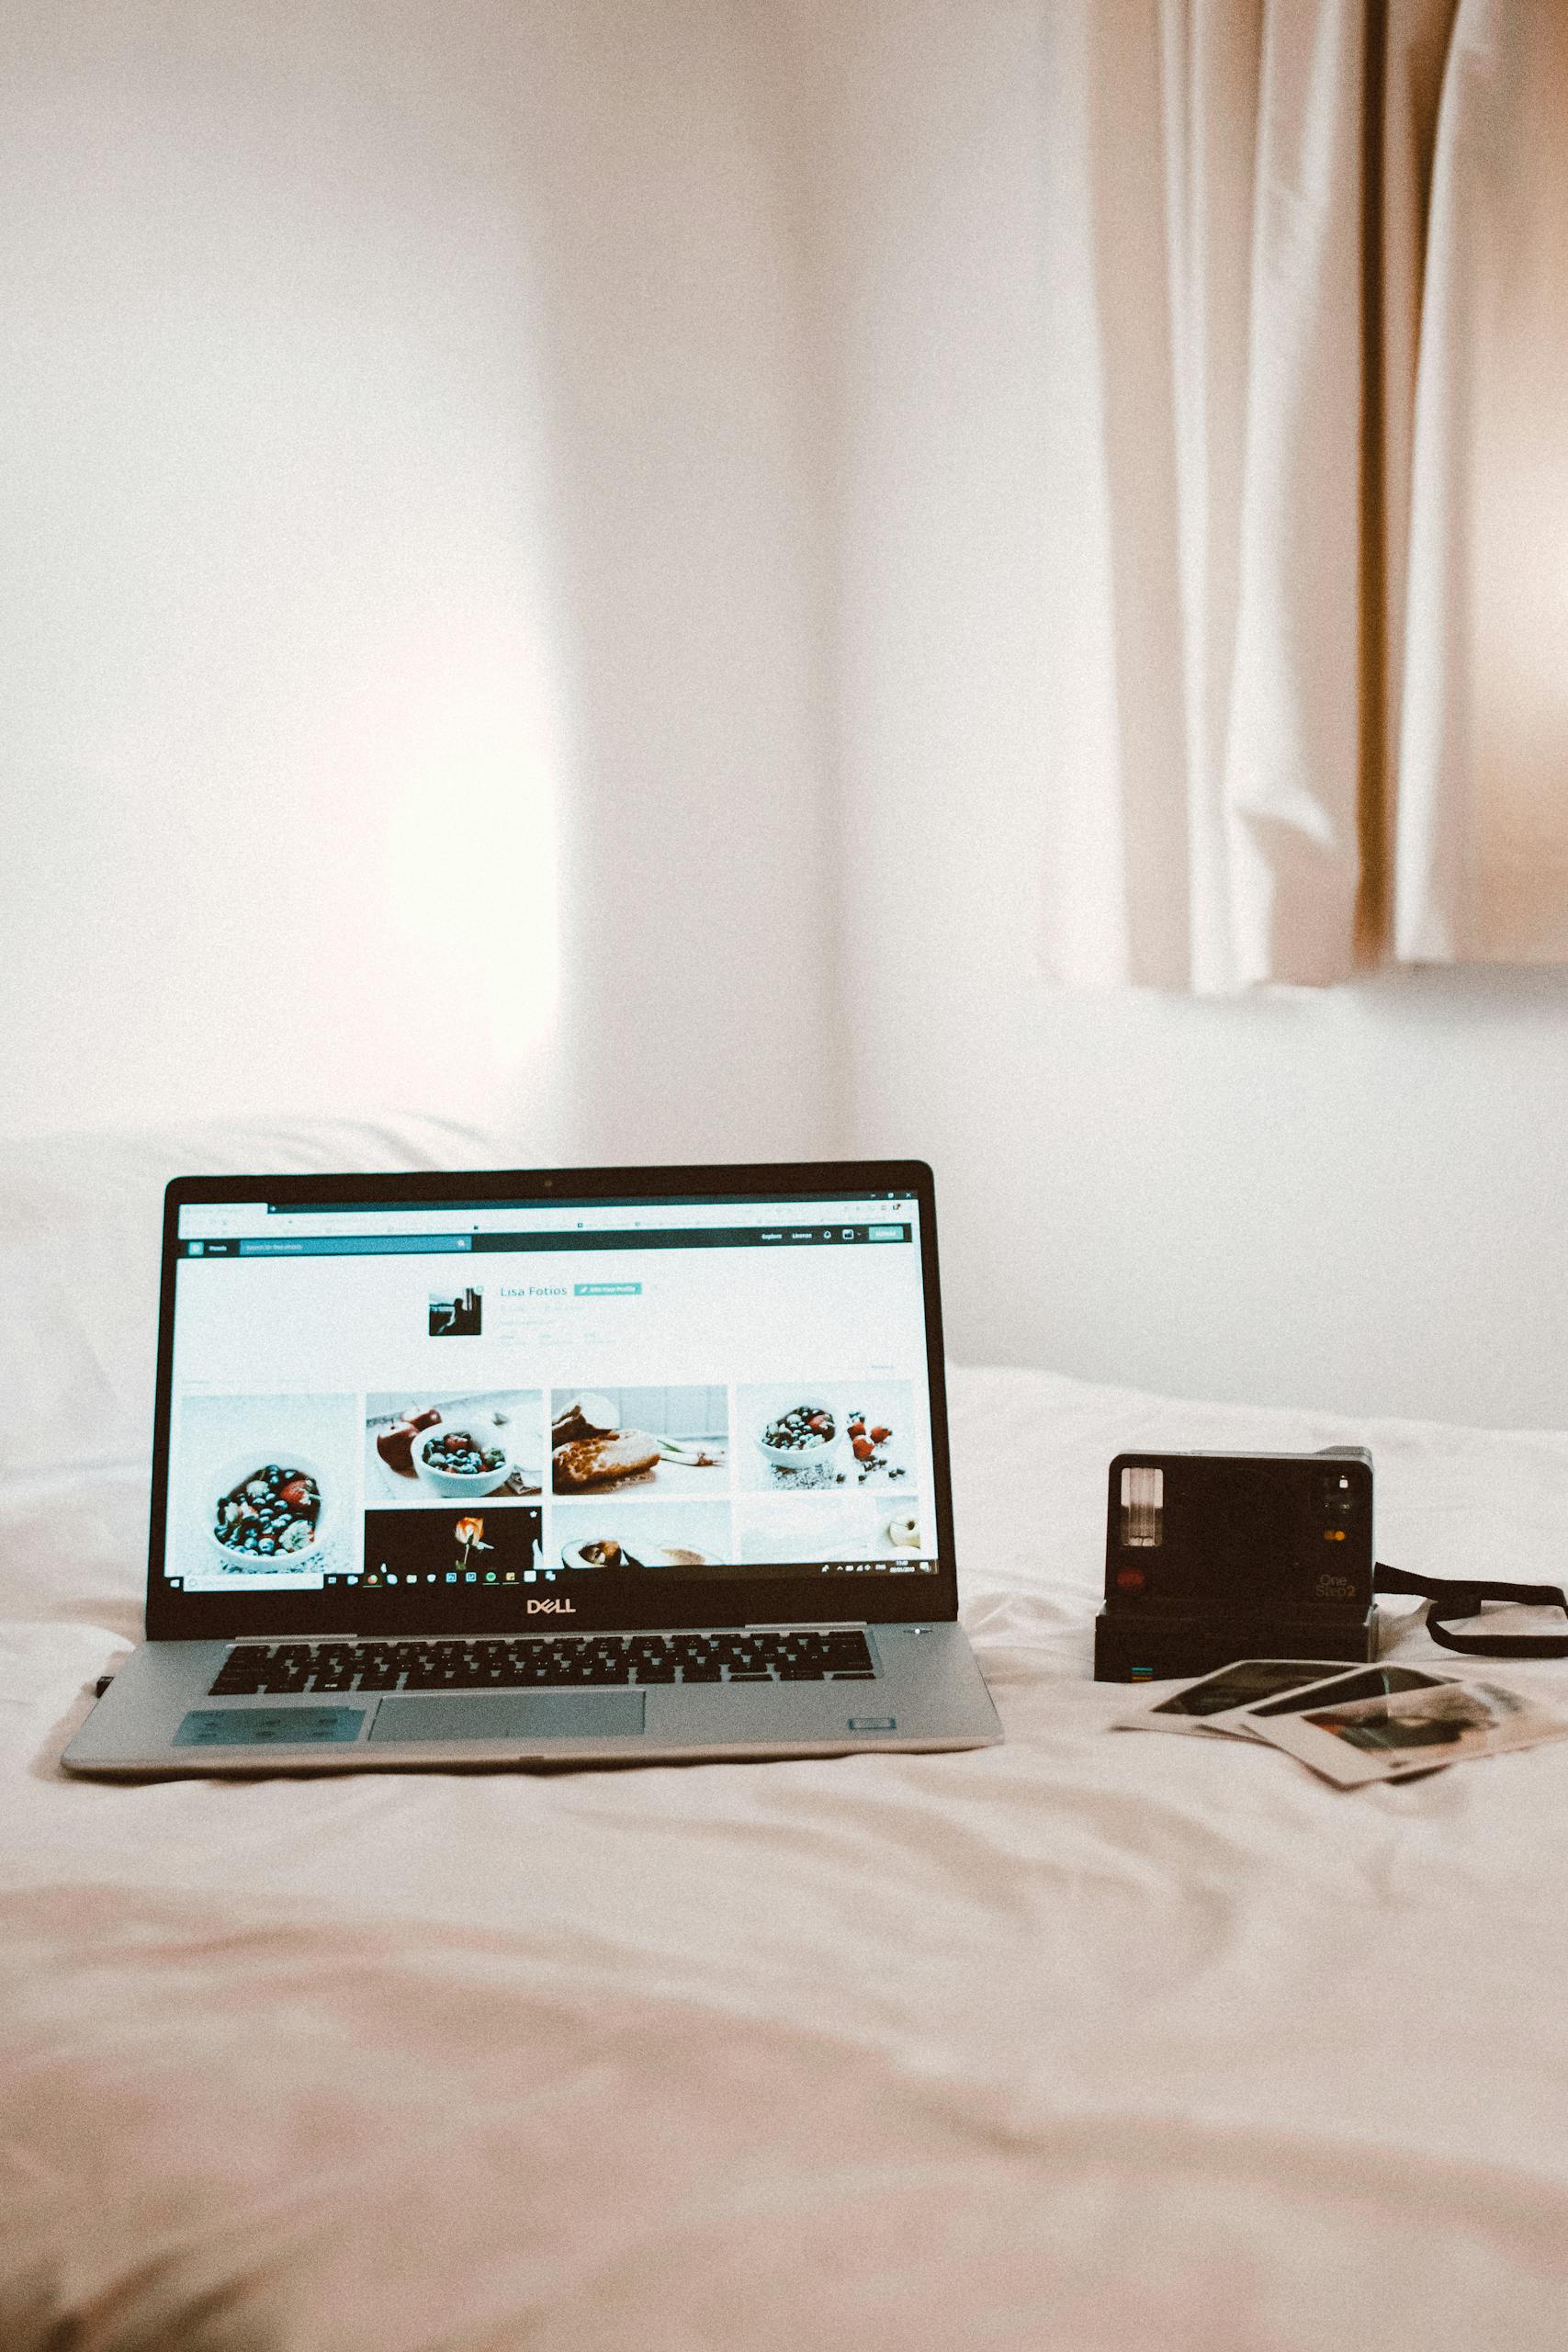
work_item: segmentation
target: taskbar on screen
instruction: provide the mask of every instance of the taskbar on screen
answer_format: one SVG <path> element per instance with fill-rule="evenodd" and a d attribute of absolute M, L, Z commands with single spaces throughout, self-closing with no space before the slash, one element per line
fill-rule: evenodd
<path fill-rule="evenodd" d="M 678 1569 L 663 1566 L 649 1568 L 625 1562 L 615 1565 L 615 1573 L 644 1575 L 654 1580 L 745 1580 L 821 1576 L 938 1574 L 936 1558 L 910 1558 L 851 1561 L 758 1563 L 682 1563 Z M 499 1571 L 373 1572 L 326 1576 L 322 1580 L 324 1589 L 351 1588 L 366 1589 L 423 1585 L 504 1588 L 512 1585 L 559 1584 L 570 1587 L 604 1572 L 599 1568 L 537 1568 Z"/>
<path fill-rule="evenodd" d="M 605 1574 L 648 1579 L 649 1583 L 763 1581 L 817 1577 L 938 1575 L 940 1563 L 933 1557 L 902 1557 L 852 1561 L 756 1563 L 685 1563 L 651 1567 L 630 1560 L 581 1567 L 546 1567 L 495 1570 L 387 1570 L 330 1574 L 309 1581 L 238 1575 L 231 1581 L 197 1584 L 176 1574 L 164 1579 L 171 1589 L 210 1598 L 228 1590 L 284 1600 L 292 1591 L 405 1589 L 417 1587 L 458 1588 L 467 1586 L 498 1592 L 515 1586 L 557 1585 L 569 1589 L 592 1583 Z"/>

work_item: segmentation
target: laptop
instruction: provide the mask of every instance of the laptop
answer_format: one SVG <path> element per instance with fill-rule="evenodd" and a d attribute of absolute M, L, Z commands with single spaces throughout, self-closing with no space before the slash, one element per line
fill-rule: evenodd
<path fill-rule="evenodd" d="M 603 1764 L 976 1747 L 1003 1736 L 957 1611 L 931 1172 L 921 1162 L 448 1173 L 178 1179 L 165 1197 L 145 1643 L 122 1664 L 63 1756 L 71 1772 L 123 1776 Z"/>

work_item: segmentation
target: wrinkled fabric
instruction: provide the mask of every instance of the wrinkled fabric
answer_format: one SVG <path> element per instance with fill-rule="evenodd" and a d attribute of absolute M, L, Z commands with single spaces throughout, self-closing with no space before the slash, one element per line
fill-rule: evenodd
<path fill-rule="evenodd" d="M 1325 985 L 1383 959 L 1554 961 L 1568 954 L 1568 700 L 1559 652 L 1568 609 L 1559 549 L 1568 509 L 1557 364 L 1568 319 L 1568 16 L 1487 0 L 1079 0 L 1047 14 L 1043 102 L 1052 305 L 1064 350 L 1092 389 L 1063 400 L 1061 466 L 1083 524 L 1053 596 L 1094 650 L 1062 684 L 1061 757 L 1053 769 L 1043 944 L 1048 968 L 1070 983 L 1138 982 L 1221 995 L 1270 980 Z"/>
<path fill-rule="evenodd" d="M 955 1373 L 951 1392 L 963 1611 L 1009 1736 L 988 1752 L 587 1773 L 359 1776 L 115 1786 L 70 1781 L 57 1766 L 94 1678 L 131 1635 L 142 1483 L 127 1471 L 32 1487 L 0 1550 L 0 2344 L 97 2352 L 690 2352 L 756 2346 L 1035 2352 L 1314 2352 L 1341 2340 L 1418 2352 L 1556 2352 L 1568 2288 L 1568 2027 L 1551 1993 L 1568 1965 L 1568 1892 L 1554 1856 L 1568 1794 L 1568 1747 L 1555 1746 L 1350 1795 L 1265 1749 L 1110 1731 L 1129 1692 L 1089 1679 L 1109 1459 L 1127 1446 L 1306 1448 L 1359 1440 L 1375 1453 L 1380 1556 L 1438 1574 L 1539 1575 L 1557 1557 L 1568 1499 L 1568 1437 L 1183 1404 L 1030 1373 Z M 93 1570 L 72 1589 L 73 1497 L 94 1515 Z M 1451 1664 L 1404 1614 L 1390 1629 L 1400 1655 Z M 1488 1669 L 1555 1690 L 1566 1669 Z"/>
<path fill-rule="evenodd" d="M 1568 458 L 1561 371 L 1568 334 L 1568 10 L 1461 0 L 1445 68 L 1434 152 L 1425 295 L 1414 408 L 1408 601 L 1400 726 L 1394 889 L 1397 955 L 1412 961 L 1562 962 L 1568 956 L 1568 689 L 1562 649 L 1568 635 Z"/>

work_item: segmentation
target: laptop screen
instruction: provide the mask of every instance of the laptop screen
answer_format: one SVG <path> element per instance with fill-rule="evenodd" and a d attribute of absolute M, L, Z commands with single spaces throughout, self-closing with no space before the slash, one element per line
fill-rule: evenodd
<path fill-rule="evenodd" d="M 172 1330 L 166 1351 L 165 1504 L 152 1583 L 179 1619 L 235 1630 L 298 1621 L 349 1628 L 412 1623 L 457 1629 L 567 1617 L 587 1624 L 767 1616 L 769 1591 L 815 1585 L 814 1615 L 948 1613 L 914 1599 L 919 1580 L 939 1578 L 948 1498 L 934 1438 L 920 1187 L 761 1195 L 423 1199 L 357 1179 L 354 1198 L 302 1197 L 303 1179 L 260 1188 L 253 1199 L 183 1199 L 172 1212 Z M 908 1578 L 896 1611 L 866 1610 L 844 1588 Z"/>

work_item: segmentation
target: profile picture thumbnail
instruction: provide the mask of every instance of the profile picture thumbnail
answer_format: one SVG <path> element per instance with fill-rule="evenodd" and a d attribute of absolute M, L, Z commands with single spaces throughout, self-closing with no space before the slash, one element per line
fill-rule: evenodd
<path fill-rule="evenodd" d="M 429 1337 L 478 1336 L 481 1333 L 483 1293 L 470 1284 L 458 1294 L 429 1294 Z"/>

